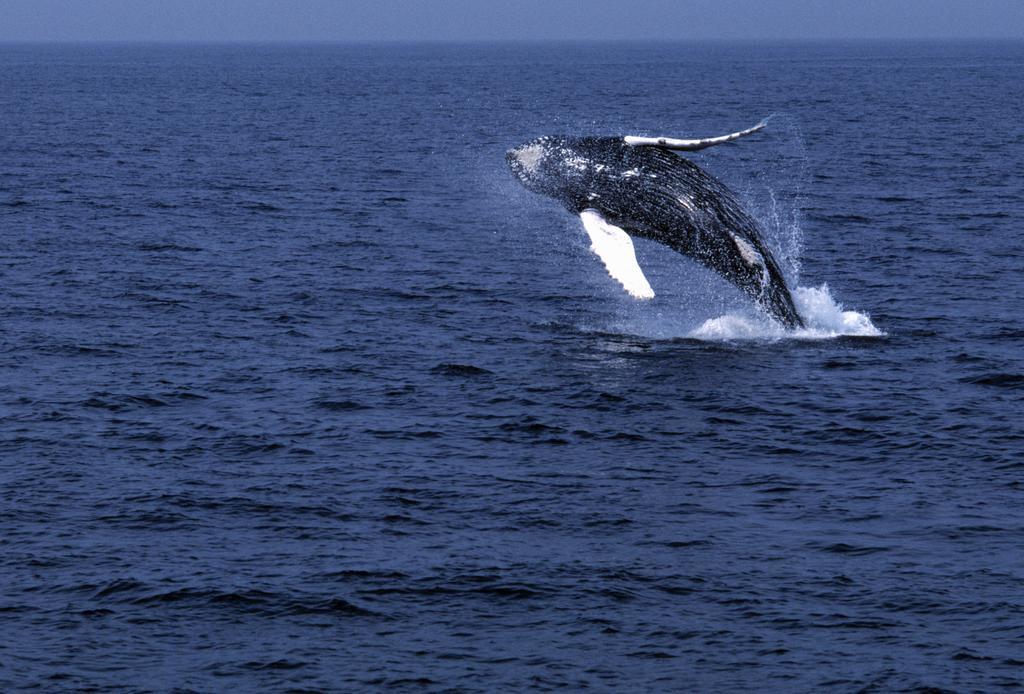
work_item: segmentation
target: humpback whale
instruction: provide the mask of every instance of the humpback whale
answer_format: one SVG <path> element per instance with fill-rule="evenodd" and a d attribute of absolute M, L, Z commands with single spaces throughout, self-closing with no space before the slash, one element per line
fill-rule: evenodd
<path fill-rule="evenodd" d="M 510 170 L 528 190 L 554 198 L 579 217 L 591 241 L 591 249 L 599 256 L 611 276 L 631 295 L 644 300 L 655 294 L 637 262 L 631 236 L 651 239 L 699 262 L 734 284 L 770 316 L 789 328 L 804 327 L 777 263 L 762 238 L 756 221 L 739 205 L 734 194 L 721 182 L 674 151 L 695 151 L 733 141 L 763 129 L 764 121 L 750 128 L 720 137 L 689 139 L 632 136 L 618 137 L 542 137 L 508 151 L 506 157 Z"/>

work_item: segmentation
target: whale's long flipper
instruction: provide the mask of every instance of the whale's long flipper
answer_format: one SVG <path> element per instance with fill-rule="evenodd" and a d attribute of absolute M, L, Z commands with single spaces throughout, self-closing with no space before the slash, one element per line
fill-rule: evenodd
<path fill-rule="evenodd" d="M 687 151 L 697 151 L 708 147 L 733 141 L 753 133 L 757 132 L 765 127 L 766 121 L 762 122 L 748 129 L 722 136 L 700 139 L 677 139 L 662 137 L 625 136 L 623 141 L 632 146 L 653 146 L 667 149 Z"/>
<path fill-rule="evenodd" d="M 631 296 L 641 299 L 651 299 L 655 295 L 636 259 L 634 247 L 630 236 L 622 229 L 609 223 L 595 209 L 586 209 L 579 215 L 591 240 L 591 250 L 600 257 L 610 275 L 621 284 Z"/>

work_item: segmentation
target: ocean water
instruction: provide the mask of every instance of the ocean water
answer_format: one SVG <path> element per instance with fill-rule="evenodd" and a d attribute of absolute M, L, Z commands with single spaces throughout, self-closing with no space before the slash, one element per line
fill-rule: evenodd
<path fill-rule="evenodd" d="M 993 690 L 1024 684 L 1024 134 L 1020 113 L 1024 43 L 272 46 L 0 46 L 0 688 L 4 691 L 498 690 L 793 691 Z M 543 134 L 717 135 L 771 116 L 768 129 L 743 141 L 688 156 L 732 187 L 758 220 L 787 273 L 810 328 L 791 334 L 767 322 L 725 281 L 665 248 L 638 240 L 638 256 L 658 297 L 636 303 L 607 276 L 575 218 L 517 185 L 503 163 L 506 149 Z"/>

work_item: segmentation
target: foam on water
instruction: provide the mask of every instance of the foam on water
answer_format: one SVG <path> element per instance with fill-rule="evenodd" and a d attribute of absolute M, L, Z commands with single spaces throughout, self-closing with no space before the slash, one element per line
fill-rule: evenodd
<path fill-rule="evenodd" d="M 818 287 L 797 287 L 792 294 L 799 312 L 806 322 L 806 328 L 790 330 L 763 315 L 741 312 L 730 313 L 708 320 L 687 335 L 691 338 L 711 341 L 800 339 L 826 339 L 844 336 L 879 337 L 885 334 L 874 325 L 867 314 L 845 309 L 832 296 L 826 283 Z"/>

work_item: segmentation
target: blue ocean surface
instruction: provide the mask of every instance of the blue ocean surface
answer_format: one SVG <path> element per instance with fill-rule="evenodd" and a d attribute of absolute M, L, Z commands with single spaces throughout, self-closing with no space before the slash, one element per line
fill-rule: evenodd
<path fill-rule="evenodd" d="M 1024 684 L 1024 123 L 1021 117 L 1024 43 L 870 43 L 825 44 L 217 45 L 0 45 L 0 688 L 4 691 L 362 691 L 636 690 L 641 691 L 991 691 Z M 658 296 L 637 302 L 605 273 L 576 217 L 520 187 L 505 166 L 505 150 L 544 134 L 710 136 L 745 128 L 771 115 L 762 134 L 686 156 L 726 183 L 756 218 L 788 277 L 809 328 L 788 332 L 766 320 L 724 279 L 658 244 L 637 240 L 638 259 Z"/>

